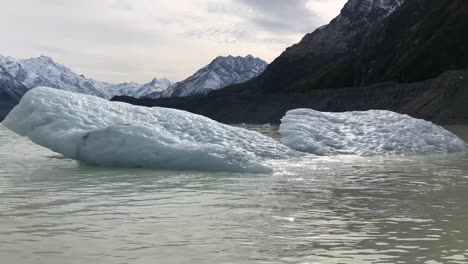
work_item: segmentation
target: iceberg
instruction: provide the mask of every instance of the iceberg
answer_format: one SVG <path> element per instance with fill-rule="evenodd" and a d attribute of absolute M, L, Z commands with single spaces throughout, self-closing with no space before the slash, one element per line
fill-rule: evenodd
<path fill-rule="evenodd" d="M 3 125 L 19 135 L 27 137 L 37 144 L 62 154 L 66 157 L 90 164 L 103 166 L 140 167 L 174 170 L 191 170 L 260 173 L 270 173 L 273 169 L 265 162 L 272 159 L 283 159 L 292 157 L 296 152 L 273 139 L 253 131 L 221 124 L 205 117 L 174 109 L 141 107 L 117 102 L 112 102 L 93 96 L 73 93 L 46 87 L 38 87 L 27 92 L 20 102 L 4 120 Z"/>
<path fill-rule="evenodd" d="M 413 118 L 409 116 L 395 113 L 390 111 L 374 110 L 362 112 L 326 113 L 308 109 L 297 109 L 288 112 L 282 120 L 280 130 L 282 143 L 298 151 L 324 156 L 335 155 L 359 155 L 364 156 L 387 155 L 396 155 L 405 154 L 410 155 L 439 154 L 468 151 L 468 146 L 464 141 L 445 129 L 430 122 Z"/>
<path fill-rule="evenodd" d="M 309 156 L 301 152 L 323 156 L 342 155 L 359 155 L 363 156 L 409 154 L 438 154 L 467 151 L 468 145 L 453 134 L 432 123 L 392 112 L 375 110 L 363 112 L 325 113 L 307 109 L 290 110 L 283 119 L 280 127 L 281 143 L 260 133 L 242 128 L 222 124 L 208 118 L 180 110 L 156 107 L 152 108 L 137 106 L 119 102 L 112 102 L 93 96 L 74 93 L 46 87 L 38 87 L 27 92 L 16 107 L 11 111 L 2 124 L 19 135 L 27 137 L 37 144 L 62 154 L 66 157 L 94 165 L 118 167 L 136 167 L 175 170 L 221 171 L 247 173 L 271 173 L 278 163 L 273 160 L 286 160 L 294 157 Z"/>

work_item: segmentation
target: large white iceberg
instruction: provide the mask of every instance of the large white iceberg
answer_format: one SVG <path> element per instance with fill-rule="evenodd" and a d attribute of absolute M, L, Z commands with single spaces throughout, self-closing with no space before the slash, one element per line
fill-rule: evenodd
<path fill-rule="evenodd" d="M 111 102 L 92 96 L 73 93 L 45 87 L 39 87 L 29 91 L 5 119 L 3 123 L 6 127 L 20 135 L 29 137 L 33 142 L 62 154 L 66 157 L 97 165 L 109 166 L 142 167 L 164 169 L 265 173 L 273 171 L 264 161 L 271 159 L 287 158 L 294 155 L 294 151 L 271 138 L 253 131 L 221 124 L 205 117 L 174 109 L 138 107 L 123 103 Z"/>
<path fill-rule="evenodd" d="M 458 137 L 433 123 L 388 111 L 375 110 L 362 112 L 330 113 L 319 112 L 309 109 L 296 109 L 288 112 L 282 120 L 280 131 L 284 144 L 298 151 L 311 153 L 317 155 L 360 155 L 364 156 L 410 154 L 408 155 L 427 154 L 440 154 L 467 151 L 467 144 Z"/>

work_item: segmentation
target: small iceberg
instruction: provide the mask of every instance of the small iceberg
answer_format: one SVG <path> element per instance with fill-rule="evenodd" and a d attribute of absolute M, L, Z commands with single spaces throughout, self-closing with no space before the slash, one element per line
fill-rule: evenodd
<path fill-rule="evenodd" d="M 468 151 L 468 147 L 464 141 L 445 129 L 430 122 L 395 113 L 390 111 L 375 110 L 362 112 L 330 113 L 319 112 L 311 109 L 296 109 L 288 112 L 282 120 L 280 131 L 282 138 L 282 143 L 298 151 L 324 156 L 337 155 L 359 155 L 364 156 L 408 154 L 407 155 L 440 154 Z"/>
<path fill-rule="evenodd" d="M 62 154 L 67 158 L 75 159 L 90 164 L 103 166 L 138 167 L 177 170 L 224 171 L 232 172 L 269 173 L 273 170 L 264 161 L 273 159 L 285 159 L 297 154 L 296 152 L 276 141 L 257 132 L 222 124 L 205 117 L 174 109 L 141 107 L 117 102 L 112 102 L 93 96 L 73 93 L 45 87 L 38 87 L 27 92 L 18 105 L 12 110 L 3 123 L 9 129 L 22 136 L 27 136 L 35 143 Z"/>

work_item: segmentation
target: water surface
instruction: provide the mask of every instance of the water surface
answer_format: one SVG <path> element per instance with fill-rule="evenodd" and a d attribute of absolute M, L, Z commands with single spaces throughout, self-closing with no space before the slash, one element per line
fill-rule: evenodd
<path fill-rule="evenodd" d="M 253 175 L 243 174 L 110 169 L 86 166 L 34 145 L 26 139 L 18 137 L 0 126 L 0 251 L 1 263 L 39 264 L 88 263 L 352 263 L 468 263 L 468 154 L 437 155 L 418 157 L 326 157 L 276 162 L 277 172 L 273 175 Z M 275 137 L 274 126 L 250 127 Z M 468 139 L 468 127 L 454 127 L 455 132 Z"/>

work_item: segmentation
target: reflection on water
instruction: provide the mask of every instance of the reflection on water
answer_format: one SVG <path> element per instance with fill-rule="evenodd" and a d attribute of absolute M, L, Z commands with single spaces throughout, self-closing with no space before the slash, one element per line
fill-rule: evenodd
<path fill-rule="evenodd" d="M 0 249 L 1 263 L 49 264 L 78 263 L 317 263 L 468 263 L 468 154 L 462 154 L 414 157 L 362 158 L 358 157 L 310 158 L 276 163 L 277 173 L 273 175 L 249 175 L 225 173 L 180 172 L 110 169 L 90 167 L 62 158 L 0 128 Z M 276 133 L 266 127 L 256 127 L 264 133 Z"/>

